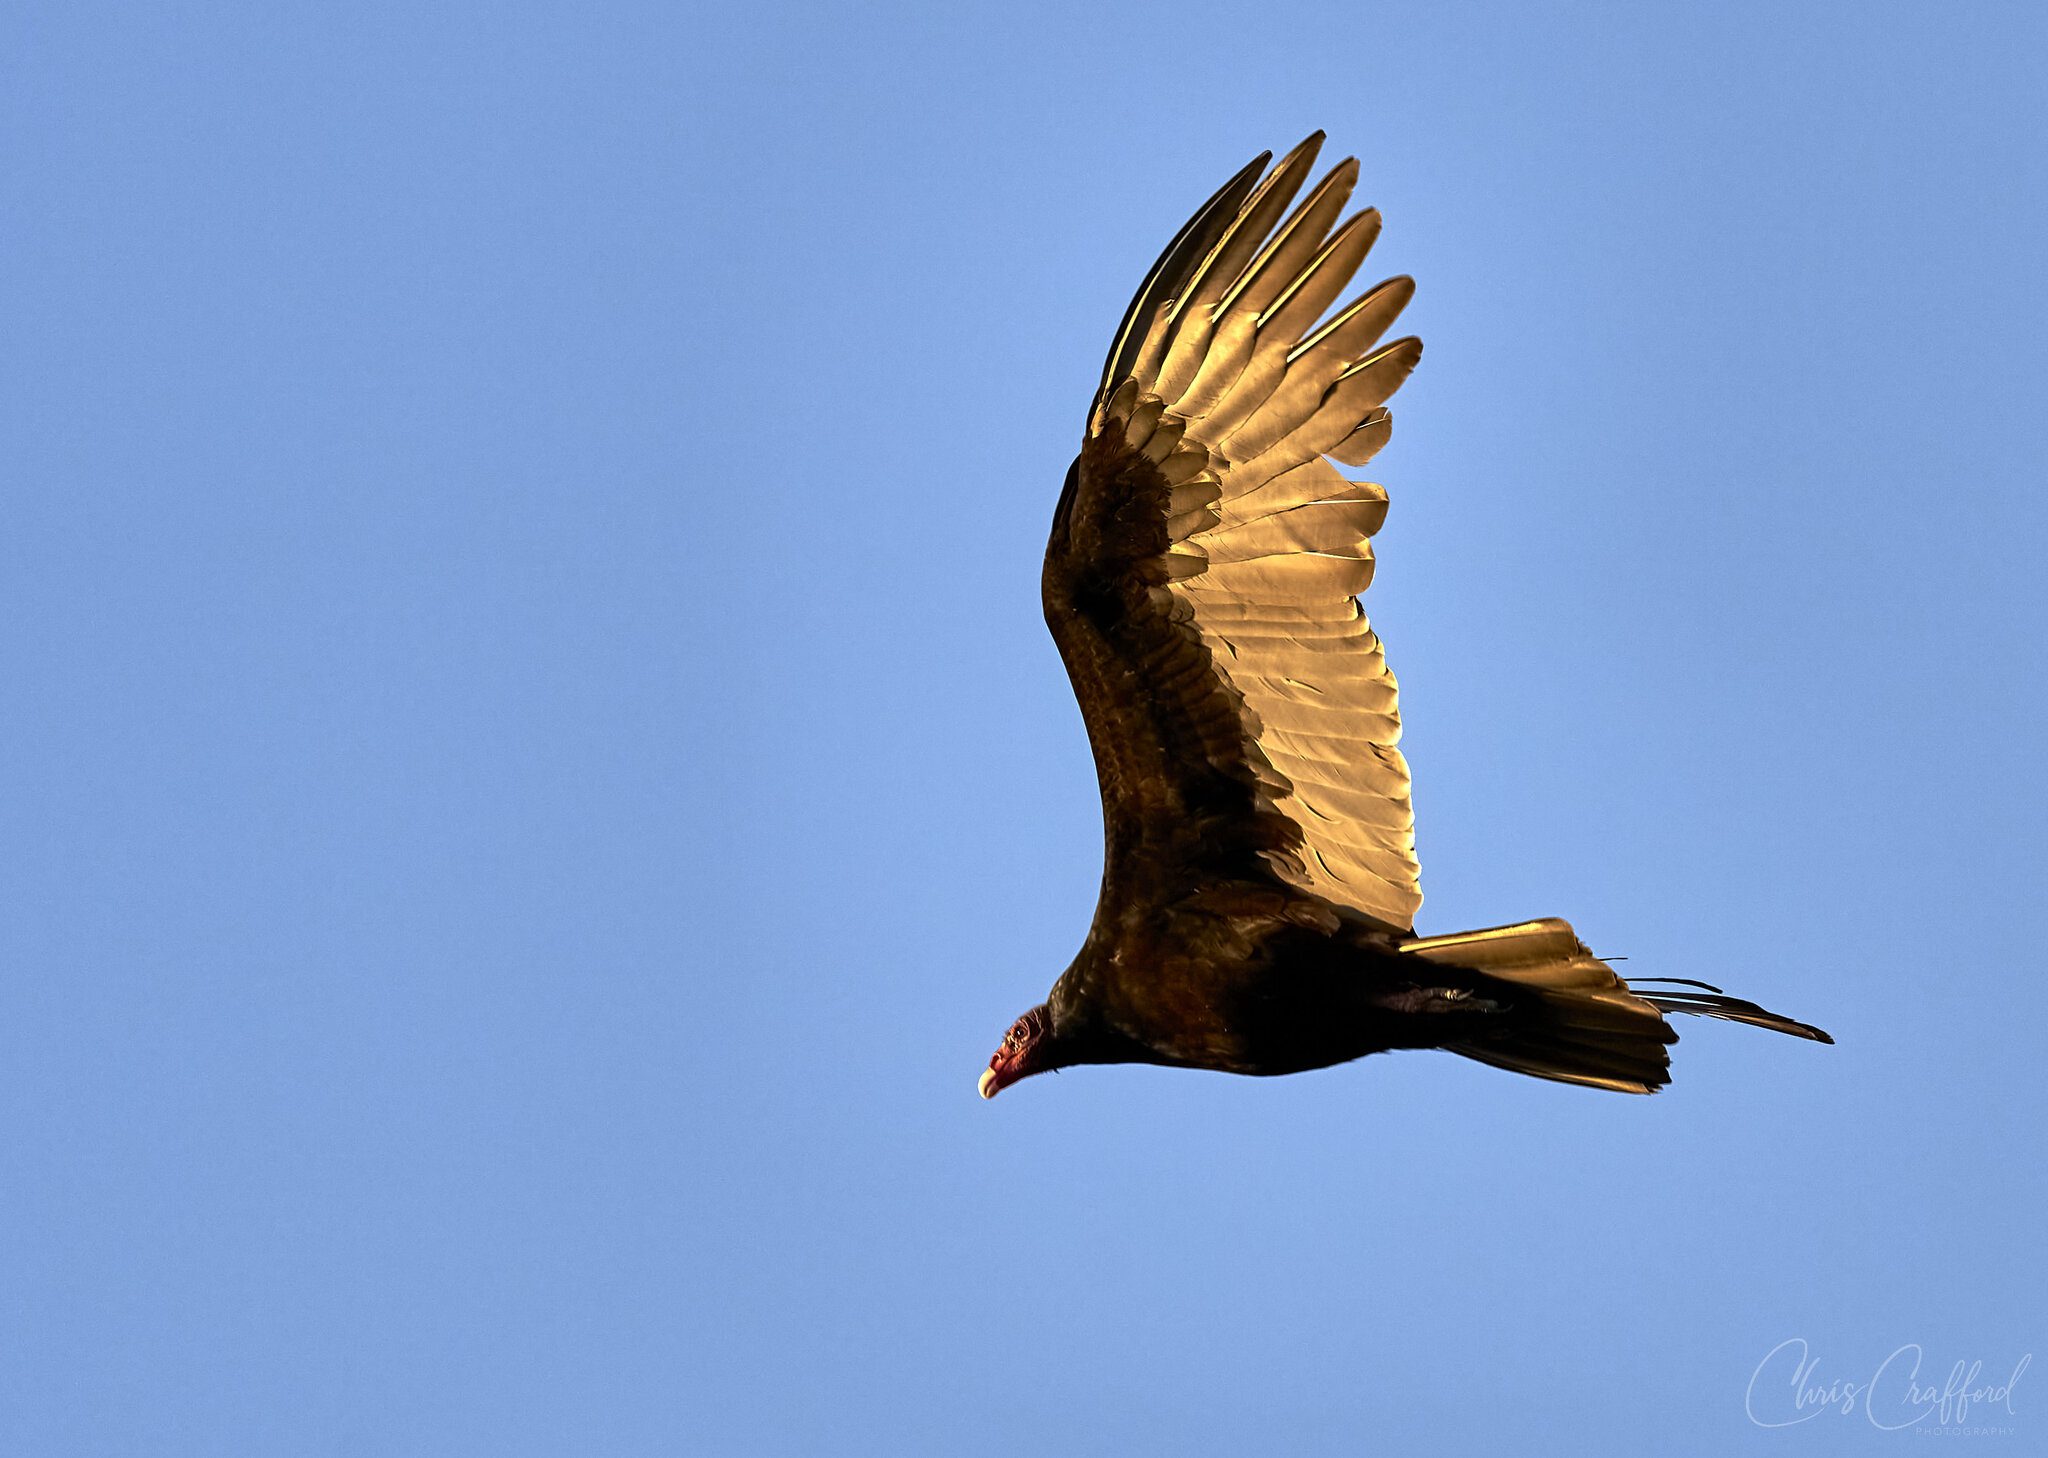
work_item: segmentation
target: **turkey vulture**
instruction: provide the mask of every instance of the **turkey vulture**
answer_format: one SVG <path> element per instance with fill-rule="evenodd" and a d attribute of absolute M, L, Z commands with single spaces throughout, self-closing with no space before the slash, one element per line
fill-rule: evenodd
<path fill-rule="evenodd" d="M 1829 1043 L 1828 1034 L 1701 983 L 1668 978 L 1624 982 L 1558 918 L 1418 939 L 1413 925 L 1421 899 L 1395 681 L 1357 599 L 1374 571 L 1370 545 L 1389 504 L 1381 486 L 1350 480 L 1332 462 L 1363 466 L 1391 435 L 1386 402 L 1420 359 L 1418 339 L 1379 343 L 1413 292 L 1406 276 L 1381 283 L 1324 319 L 1381 230 L 1374 209 L 1338 221 L 1358 176 L 1356 160 L 1341 161 L 1289 212 L 1324 140 L 1317 132 L 1268 172 L 1265 153 L 1227 182 L 1184 226 L 1144 279 L 1112 342 L 1081 447 L 1058 500 L 1042 573 L 1043 608 L 1085 718 L 1103 800 L 1106 848 L 1099 902 L 1085 944 L 1044 1001 L 1016 1020 L 979 1081 L 984 1098 L 1031 1074 L 1078 1064 L 1136 1062 L 1259 1075 L 1297 1073 L 1399 1048 L 1442 1048 L 1516 1073 L 1617 1091 L 1647 1093 L 1667 1084 L 1672 1011 L 1723 1018 Z"/>

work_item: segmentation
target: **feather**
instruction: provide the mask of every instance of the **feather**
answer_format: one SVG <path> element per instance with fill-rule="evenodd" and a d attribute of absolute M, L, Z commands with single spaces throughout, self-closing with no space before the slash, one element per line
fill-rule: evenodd
<path fill-rule="evenodd" d="M 1264 171 L 1271 154 L 1262 153 L 1219 189 L 1183 228 L 1149 272 L 1127 310 L 1106 358 L 1100 395 L 1110 394 L 1116 383 L 1128 377 L 1149 332 L 1157 326 L 1167 304 L 1185 284 L 1187 273 L 1239 211 L 1240 205 Z"/>
<path fill-rule="evenodd" d="M 1192 382 L 1206 352 L 1217 314 L 1215 304 L 1233 283 L 1298 192 L 1320 150 L 1325 135 L 1319 130 L 1293 149 L 1259 185 L 1173 309 L 1174 334 L 1157 373 L 1155 391 L 1168 401 L 1176 401 Z"/>

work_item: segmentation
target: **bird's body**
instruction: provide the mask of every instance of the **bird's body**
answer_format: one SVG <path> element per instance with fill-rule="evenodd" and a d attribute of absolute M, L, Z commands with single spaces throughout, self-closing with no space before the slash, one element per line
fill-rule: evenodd
<path fill-rule="evenodd" d="M 1229 182 L 1179 234 L 1140 289 L 1112 346 L 1082 446 L 1059 498 L 1041 580 L 1045 613 L 1084 713 L 1104 801 L 1106 870 L 1086 944 L 1043 1004 L 1018 1020 L 981 1081 L 985 1095 L 1034 1072 L 1081 1063 L 1145 1062 L 1249 1074 L 1295 1073 L 1394 1048 L 1442 1047 L 1535 1076 L 1645 1093 L 1667 1081 L 1668 1010 L 1704 1013 L 1825 1040 L 1825 1034 L 1714 990 L 1632 990 L 1556 919 L 1421 941 L 1412 931 L 1420 894 L 1395 683 L 1357 599 L 1373 575 L 1369 538 L 1384 520 L 1388 498 L 1377 485 L 1349 480 L 1331 463 L 1364 464 L 1391 434 L 1385 402 L 1421 357 L 1417 339 L 1377 345 L 1413 291 L 1405 277 L 1382 283 L 1319 324 L 1379 232 L 1371 210 L 1337 224 L 1357 166 L 1341 163 L 1282 221 L 1314 160 L 1319 134 L 1266 173 L 1264 156 Z"/>
<path fill-rule="evenodd" d="M 1078 1062 L 1150 1062 L 1254 1075 L 1281 1075 L 1322 1067 L 1397 1048 L 1437 1046 L 1461 1023 L 1474 1027 L 1496 1016 L 1507 996 L 1490 997 L 1483 977 L 1446 976 L 1440 968 L 1417 980 L 1421 964 L 1357 926 L 1326 928 L 1284 920 L 1285 912 L 1258 908 L 1248 896 L 1243 907 L 1166 908 L 1108 937 L 1093 938 L 1054 989 L 1047 1007 Z"/>

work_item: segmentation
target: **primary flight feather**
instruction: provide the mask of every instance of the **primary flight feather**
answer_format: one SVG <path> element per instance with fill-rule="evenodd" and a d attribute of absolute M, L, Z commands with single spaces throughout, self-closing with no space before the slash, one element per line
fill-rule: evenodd
<path fill-rule="evenodd" d="M 1347 158 L 1302 195 L 1323 139 L 1318 132 L 1270 169 L 1264 154 L 1226 183 L 1180 231 L 1144 280 L 1118 329 L 1056 510 L 1041 579 L 1044 610 L 1083 712 L 1102 790 L 1106 846 L 1101 896 L 1085 945 L 1044 1002 L 1017 1019 L 980 1080 L 984 1097 L 1030 1074 L 1082 1063 L 1141 1062 L 1252 1074 L 1295 1073 L 1397 1048 L 1442 1048 L 1525 1074 L 1627 1092 L 1648 1093 L 1668 1082 L 1669 1012 L 1701 1013 L 1827 1042 L 1827 1034 L 1700 983 L 1625 983 L 1557 918 L 1418 940 L 1419 874 L 1395 680 L 1361 606 L 1388 497 L 1333 465 L 1363 466 L 1391 436 L 1388 401 L 1422 356 L 1417 338 L 1382 342 L 1414 290 L 1406 276 L 1379 283 L 1331 312 L 1380 232 L 1375 210 L 1344 215 L 1359 169 Z"/>

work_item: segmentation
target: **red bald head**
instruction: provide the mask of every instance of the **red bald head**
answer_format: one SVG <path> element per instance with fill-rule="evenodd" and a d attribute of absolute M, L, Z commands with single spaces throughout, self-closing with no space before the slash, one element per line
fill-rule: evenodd
<path fill-rule="evenodd" d="M 1053 1068 L 1051 1020 L 1046 1006 L 1042 1004 L 1022 1015 L 1012 1026 L 981 1077 L 979 1087 L 982 1098 L 992 1098 L 1003 1088 L 1023 1078 Z"/>

